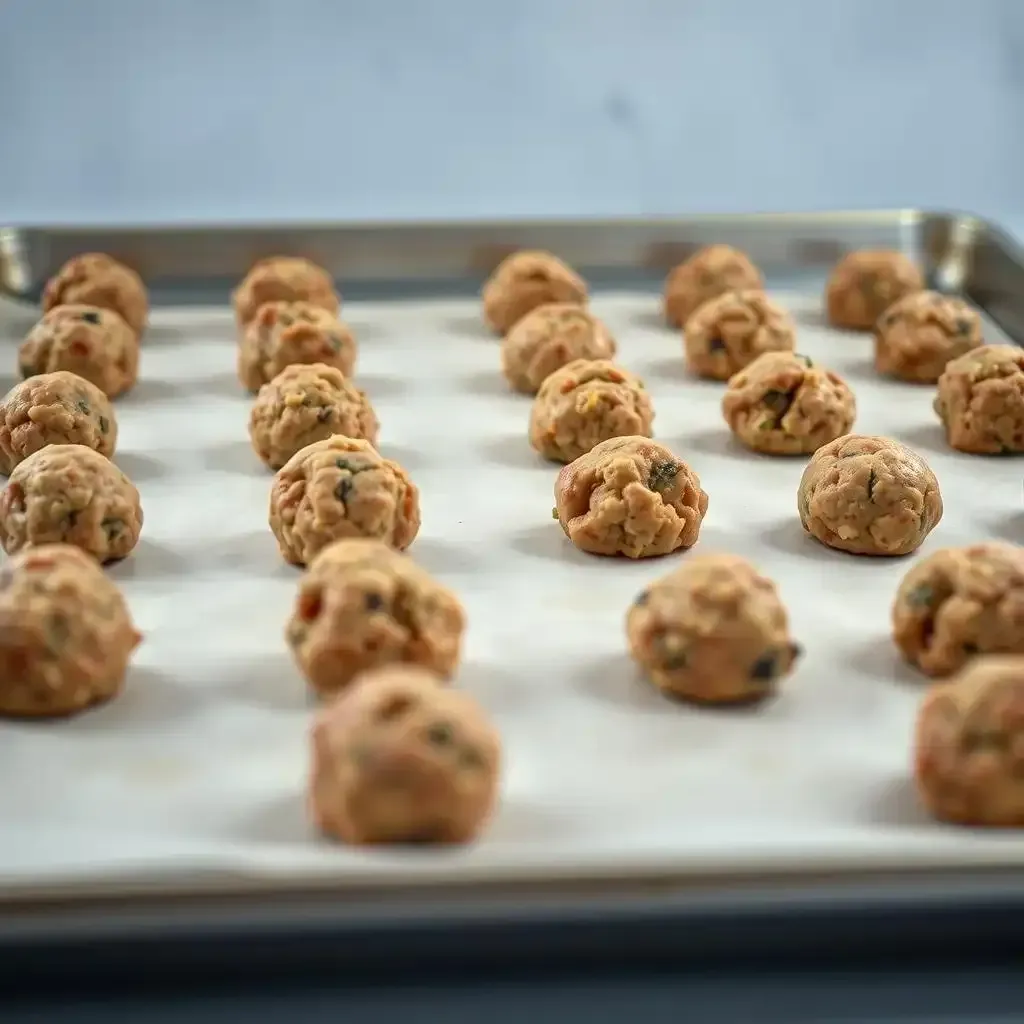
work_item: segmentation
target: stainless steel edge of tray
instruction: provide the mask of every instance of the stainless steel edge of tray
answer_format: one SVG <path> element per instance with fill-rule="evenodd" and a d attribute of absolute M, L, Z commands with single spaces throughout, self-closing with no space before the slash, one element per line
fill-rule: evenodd
<path fill-rule="evenodd" d="M 86 251 L 104 251 L 135 266 L 151 286 L 155 303 L 224 303 L 230 289 L 256 258 L 272 254 L 304 254 L 330 269 L 351 295 L 462 291 L 476 286 L 503 255 L 523 247 L 549 249 L 583 270 L 596 285 L 627 280 L 658 285 L 670 267 L 703 245 L 721 241 L 745 249 L 771 278 L 781 274 L 822 278 L 844 252 L 857 248 L 894 248 L 913 254 L 925 271 L 930 286 L 967 296 L 1018 344 L 1024 343 L 1024 253 L 1007 232 L 972 215 L 906 210 L 743 215 L 651 220 L 590 220 L 439 223 L 210 225 L 117 227 L 0 227 L 0 296 L 35 304 L 46 280 L 68 257 Z M 777 904 L 837 898 L 854 907 L 918 894 L 923 902 L 972 900 L 998 892 L 1024 904 L 1024 884 L 1018 874 L 930 871 L 809 876 L 781 887 L 755 878 L 706 879 L 696 884 L 673 877 L 625 880 L 616 878 L 479 888 L 458 892 L 434 888 L 377 890 L 336 898 L 329 885 L 273 890 L 229 877 L 188 899 L 141 892 L 55 898 L 42 895 L 6 905 L 0 919 L 0 943 L 94 930 L 152 933 L 216 921 L 293 923 L 322 918 L 385 922 L 414 915 L 523 915 L 535 910 L 549 916 L 561 908 L 609 913 L 625 908 L 672 909 L 690 904 L 732 906 L 761 899 Z"/>

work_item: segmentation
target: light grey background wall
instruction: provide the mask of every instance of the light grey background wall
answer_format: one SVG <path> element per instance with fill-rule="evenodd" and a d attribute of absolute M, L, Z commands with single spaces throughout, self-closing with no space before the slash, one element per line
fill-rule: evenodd
<path fill-rule="evenodd" d="M 908 204 L 958 208 L 1024 222 L 1024 2 L 1017 0 L 73 0 L 4 0 L 0 7 L 0 221 L 121 221 L 183 219 L 393 218 L 660 213 Z"/>

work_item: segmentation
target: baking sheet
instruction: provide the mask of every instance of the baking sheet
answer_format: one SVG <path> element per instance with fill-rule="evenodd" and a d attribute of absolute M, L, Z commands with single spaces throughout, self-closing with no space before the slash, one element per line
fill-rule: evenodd
<path fill-rule="evenodd" d="M 137 886 L 182 890 L 219 881 L 272 886 L 329 880 L 345 885 L 607 876 L 760 874 L 1021 863 L 1024 836 L 963 831 L 931 823 L 915 803 L 908 772 L 911 725 L 926 681 L 900 663 L 888 638 L 888 605 L 909 560 L 859 559 L 826 550 L 802 534 L 794 498 L 805 460 L 758 457 L 732 444 L 719 410 L 722 386 L 685 377 L 679 337 L 659 324 L 657 295 L 636 291 L 598 294 L 593 306 L 619 338 L 621 362 L 644 377 L 656 403 L 656 436 L 695 466 L 711 499 L 697 550 L 745 555 L 777 580 L 806 654 L 778 700 L 757 709 L 697 710 L 667 702 L 637 677 L 625 653 L 623 615 L 634 594 L 686 555 L 637 563 L 588 557 L 572 548 L 550 515 L 556 468 L 534 456 L 525 438 L 531 400 L 509 393 L 499 372 L 498 342 L 481 330 L 476 300 L 348 303 L 345 312 L 361 343 L 358 378 L 381 416 L 381 451 L 405 464 L 422 490 L 423 528 L 409 554 L 461 594 L 470 622 L 458 685 L 473 693 L 496 719 L 507 747 L 501 807 L 483 842 L 465 849 L 353 850 L 322 840 L 307 826 L 303 803 L 310 702 L 281 636 L 299 574 L 281 562 L 265 518 L 271 477 L 248 447 L 248 404 L 234 376 L 234 328 L 227 309 L 157 309 L 145 344 L 139 388 L 117 406 L 121 430 L 117 460 L 142 491 L 146 527 L 134 556 L 109 571 L 124 589 L 144 638 L 122 698 L 68 722 L 0 725 L 0 887 L 5 893 Z M 824 328 L 815 291 L 774 293 L 798 318 L 801 351 L 844 374 L 857 392 L 859 432 L 887 434 L 913 445 L 939 476 L 947 511 L 919 554 L 985 537 L 1024 538 L 1019 460 L 974 458 L 948 452 L 931 409 L 932 389 L 881 381 L 871 372 L 871 339 Z M 22 310 L 0 320 L 9 356 L 27 317 Z"/>

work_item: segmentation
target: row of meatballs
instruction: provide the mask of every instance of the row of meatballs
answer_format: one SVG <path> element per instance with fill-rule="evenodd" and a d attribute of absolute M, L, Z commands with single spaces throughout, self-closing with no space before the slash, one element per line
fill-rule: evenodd
<path fill-rule="evenodd" d="M 682 328 L 686 365 L 695 376 L 730 382 L 723 410 L 738 439 L 752 449 L 773 454 L 808 453 L 851 429 L 856 415 L 855 397 L 844 380 L 796 353 L 797 330 L 792 316 L 763 292 L 764 276 L 745 254 L 726 245 L 713 245 L 700 250 L 670 273 L 665 283 L 664 316 L 668 324 Z M 918 268 L 898 252 L 856 251 L 845 256 L 832 271 L 825 291 L 827 319 L 838 328 L 873 332 L 877 372 L 908 382 L 938 384 L 934 405 L 952 448 L 977 455 L 1024 451 L 1024 353 L 1018 346 L 985 344 L 980 316 L 962 299 L 927 290 Z M 522 251 L 505 258 L 486 283 L 482 293 L 484 321 L 502 336 L 500 364 L 513 390 L 536 396 L 528 432 L 532 446 L 545 456 L 565 463 L 607 437 L 651 433 L 652 410 L 641 380 L 613 362 L 618 346 L 605 325 L 589 311 L 586 281 L 550 252 Z"/>

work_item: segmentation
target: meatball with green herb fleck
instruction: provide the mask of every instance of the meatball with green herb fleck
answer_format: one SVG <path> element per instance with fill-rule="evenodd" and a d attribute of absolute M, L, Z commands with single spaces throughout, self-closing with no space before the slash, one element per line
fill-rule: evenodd
<path fill-rule="evenodd" d="M 118 430 L 116 418 L 110 401 L 100 389 L 85 379 L 67 371 L 57 371 L 31 377 L 12 388 L 0 402 L 0 473 L 7 475 L 25 458 L 44 447 L 55 444 L 82 444 L 109 458 L 115 453 Z"/>
<path fill-rule="evenodd" d="M 664 289 L 664 317 L 671 326 L 682 328 L 699 307 L 726 292 L 738 290 L 760 290 L 765 286 L 762 274 L 746 254 L 730 245 L 714 244 L 702 248 L 672 270 L 666 278 Z"/>
<path fill-rule="evenodd" d="M 331 275 L 323 268 L 303 257 L 272 256 L 260 260 L 254 264 L 232 294 L 236 320 L 240 328 L 247 326 L 262 306 L 268 303 L 304 303 L 324 310 L 330 314 L 337 316 L 341 304 Z"/>
<path fill-rule="evenodd" d="M 380 455 L 369 441 L 336 435 L 301 448 L 276 474 L 270 493 L 269 522 L 284 560 L 296 565 L 306 565 L 327 545 L 344 538 L 361 537 L 379 540 L 398 551 L 410 546 L 420 528 L 419 491 L 401 465 Z"/>
<path fill-rule="evenodd" d="M 349 844 L 461 844 L 470 842 L 483 831 L 498 801 L 501 766 L 501 737 L 480 706 L 467 695 L 444 686 L 438 676 L 418 667 L 396 665 L 360 675 L 351 687 L 319 711 L 312 726 L 308 808 L 320 832 Z"/>
<path fill-rule="evenodd" d="M 523 250 L 510 255 L 501 262 L 485 283 L 482 290 L 483 314 L 486 324 L 496 333 L 504 335 L 523 317 L 539 306 L 554 303 L 587 306 L 587 286 L 580 276 L 556 256 L 544 251 Z"/>
<path fill-rule="evenodd" d="M 237 364 L 239 380 L 253 394 L 289 366 L 299 364 L 322 364 L 334 367 L 347 377 L 351 376 L 356 362 L 357 348 L 355 338 L 348 326 L 330 312 L 308 302 L 272 302 L 262 306 L 244 330 L 239 343 Z"/>
<path fill-rule="evenodd" d="M 642 436 L 616 437 L 601 443 L 560 470 L 554 487 L 555 505 L 553 513 L 568 538 L 580 550 L 594 554 L 637 559 L 664 555 L 695 545 L 709 503 L 696 472 L 664 446 Z"/>
<path fill-rule="evenodd" d="M 984 343 L 980 315 L 963 299 L 930 291 L 919 291 L 906 296 L 889 307 L 876 323 L 874 331 L 875 365 L 879 373 L 914 383 L 934 383 L 938 381 L 948 363 Z"/>
<path fill-rule="evenodd" d="M 954 449 L 970 454 L 1015 454 L 1024 452 L 1024 349 L 1010 343 L 977 347 L 948 363 L 939 379 L 933 408 L 943 424 L 948 444 Z"/>
<path fill-rule="evenodd" d="M 30 455 L 14 468 L 0 497 L 0 544 L 8 554 L 45 544 L 66 543 L 80 548 L 102 563 L 123 559 L 135 548 L 143 525 L 143 513 L 138 490 L 123 472 L 107 458 L 91 448 L 78 444 L 58 444 L 45 447 Z"/>
<path fill-rule="evenodd" d="M 60 306 L 83 306 L 108 310 L 116 314 L 126 323 L 136 339 L 140 340 L 145 330 L 148 317 L 148 294 L 141 278 L 134 270 L 110 256 L 102 253 L 87 253 L 72 258 L 46 283 L 42 298 L 42 310 L 46 313 Z"/>
<path fill-rule="evenodd" d="M 838 437 L 847 434 L 853 426 L 856 414 L 855 396 L 841 376 L 813 363 L 808 357 L 788 352 L 764 353 L 730 379 L 722 403 L 723 416 L 735 436 L 746 446 L 755 451 L 777 455 L 809 454 Z"/>
<path fill-rule="evenodd" d="M 806 466 L 798 488 L 797 503 L 801 526 L 822 544 L 852 554 L 876 556 L 904 556 L 917 549 L 942 518 L 943 505 L 937 478 L 922 457 L 907 447 L 889 438 L 848 434 L 819 448 Z"/>
<path fill-rule="evenodd" d="M 616 353 L 616 343 L 603 323 L 582 307 L 564 303 L 539 306 L 519 320 L 501 342 L 501 358 L 503 373 L 514 390 L 526 394 L 535 394 L 549 375 L 569 363 L 580 359 L 593 360 L 611 359 Z"/>
<path fill-rule="evenodd" d="M 941 549 L 916 563 L 900 583 L 892 609 L 893 639 L 906 660 L 931 677 L 951 675 L 978 654 L 1024 654 L 1024 548 L 1002 542 L 983 542 L 964 547 Z"/>
<path fill-rule="evenodd" d="M 750 703 L 774 695 L 780 682 L 791 672 L 802 651 L 790 635 L 788 616 L 774 583 L 744 559 L 733 555 L 706 555 L 694 557 L 641 592 L 628 610 L 626 620 L 627 639 L 632 656 L 655 685 L 670 696 L 701 703 Z"/>
<path fill-rule="evenodd" d="M 122 594 L 92 557 L 72 545 L 51 543 L 16 553 L 0 570 L 0 715 L 15 717 L 53 717 L 70 715 L 115 697 L 123 686 L 131 655 L 141 640 Z"/>
<path fill-rule="evenodd" d="M 884 312 L 893 304 L 906 296 L 923 290 L 925 286 L 924 278 L 914 262 L 900 252 L 884 250 L 858 250 L 847 254 L 836 265 L 827 282 L 825 299 L 828 320 L 834 326 L 853 330 L 870 331 Z"/>
<path fill-rule="evenodd" d="M 922 803 L 935 818 L 955 824 L 999 828 L 1024 828 L 1024 655 L 991 655 L 975 659 L 954 677 L 931 688 L 923 699 L 917 715 L 913 752 L 915 781 Z"/>
<path fill-rule="evenodd" d="M 278 469 L 303 447 L 336 434 L 363 439 L 376 445 L 379 423 L 367 395 L 348 382 L 340 370 L 324 363 L 290 365 L 261 388 L 250 412 L 249 431 L 253 448 L 262 461 L 272 469 Z"/>
<path fill-rule="evenodd" d="M 331 543 L 313 559 L 301 580 L 286 631 L 286 640 L 301 671 L 316 693 L 326 697 L 346 689 L 358 673 L 394 664 L 414 664 L 447 678 L 453 674 L 458 663 L 466 617 L 458 598 L 406 555 L 397 552 L 378 540 L 348 539 Z"/>
<path fill-rule="evenodd" d="M 33 327 L 19 348 L 18 365 L 22 378 L 64 370 L 75 374 L 91 382 L 112 399 L 129 390 L 137 382 L 139 362 L 139 341 L 129 326 L 116 312 L 92 306 L 66 305 L 53 308 Z"/>
<path fill-rule="evenodd" d="M 581 360 L 569 363 L 546 378 L 534 400 L 529 427 L 529 440 L 534 449 L 552 461 L 567 463 L 584 454 L 602 441 L 619 436 L 650 436 L 654 412 L 650 396 L 640 378 L 608 360 Z"/>
<path fill-rule="evenodd" d="M 684 347 L 687 366 L 695 375 L 714 380 L 727 380 L 765 352 L 792 352 L 795 344 L 795 325 L 790 314 L 760 290 L 728 291 L 702 305 L 684 326 Z"/>

